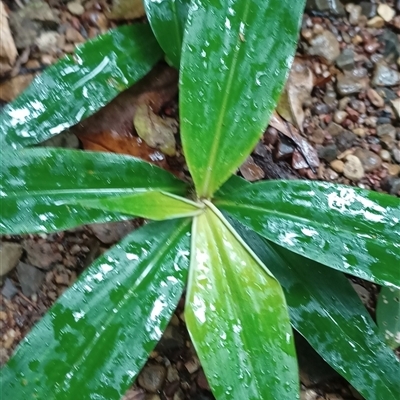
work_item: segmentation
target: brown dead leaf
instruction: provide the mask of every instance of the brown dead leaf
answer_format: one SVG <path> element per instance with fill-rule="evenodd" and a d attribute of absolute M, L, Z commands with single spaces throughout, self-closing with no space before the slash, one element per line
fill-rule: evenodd
<path fill-rule="evenodd" d="M 105 132 L 90 134 L 79 136 L 79 138 L 82 142 L 84 149 L 94 151 L 112 152 L 114 153 L 130 155 L 145 160 L 165 169 L 168 169 L 168 165 L 164 154 L 150 147 L 140 138 L 132 136 L 122 136 L 114 131 L 105 131 Z"/>
<path fill-rule="evenodd" d="M 6 12 L 5 8 L 2 2 L 0 2 L 0 76 L 4 75 L 11 70 L 14 63 L 18 54 L 9 26 L 8 21 L 8 16 Z"/>
<path fill-rule="evenodd" d="M 250 155 L 240 167 L 240 171 L 244 178 L 250 182 L 257 181 L 264 178 L 265 174 L 263 170 L 256 164 L 255 164 L 254 160 Z"/>
<path fill-rule="evenodd" d="M 29 74 L 27 75 L 19 75 L 13 78 L 9 79 L 0 85 L 0 99 L 6 102 L 12 101 L 29 86 L 33 78 L 33 75 Z"/>
<path fill-rule="evenodd" d="M 303 62 L 300 59 L 296 58 L 292 66 L 290 74 L 283 93 L 277 107 L 277 111 L 283 118 L 297 127 L 301 132 L 305 116 L 303 108 L 304 103 L 311 97 L 311 92 L 314 86 L 314 75 L 310 68 Z"/>
<path fill-rule="evenodd" d="M 307 164 L 310 168 L 319 167 L 319 159 L 316 150 L 299 134 L 297 129 L 288 122 L 285 122 L 275 111 L 271 117 L 269 125 L 276 129 L 282 134 L 286 136 L 292 140 L 296 145 L 301 153 L 301 155 L 305 160 Z M 300 166 L 300 161 L 298 158 L 298 163 Z"/>
<path fill-rule="evenodd" d="M 145 12 L 143 4 L 143 0 L 113 0 L 112 4 L 112 8 L 110 12 L 106 13 L 106 15 L 109 19 L 116 20 L 125 20 L 141 18 L 145 16 Z"/>

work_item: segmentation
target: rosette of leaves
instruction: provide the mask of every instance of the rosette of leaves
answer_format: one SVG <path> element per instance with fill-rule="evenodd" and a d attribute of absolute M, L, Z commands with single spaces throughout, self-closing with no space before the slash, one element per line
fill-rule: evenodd
<path fill-rule="evenodd" d="M 147 25 L 125 26 L 82 46 L 75 57 L 63 60 L 43 73 L 21 97 L 5 108 L 1 117 L 1 139 L 5 145 L 1 169 L 1 234 L 16 234 L 57 231 L 88 223 L 120 220 L 136 216 L 154 220 L 130 234 L 94 262 L 58 300 L 21 343 L 2 371 L 2 394 L 8 399 L 119 399 L 135 379 L 160 338 L 186 286 L 185 315 L 186 325 L 216 399 L 299 399 L 299 383 L 293 329 L 299 332 L 315 350 L 368 400 L 398 399 L 400 366 L 344 274 L 352 275 L 388 287 L 400 288 L 400 201 L 392 196 L 329 183 L 302 181 L 266 181 L 252 184 L 232 175 L 258 142 L 277 103 L 294 55 L 305 1 L 279 0 L 193 0 L 185 25 L 187 2 L 169 0 L 145 1 L 149 21 L 162 50 Z M 27 146 L 39 143 L 89 115 L 148 72 L 163 52 L 180 71 L 180 128 L 184 153 L 194 184 L 194 189 L 162 169 L 129 156 Z M 174 40 L 165 43 L 165 32 L 175 32 Z M 96 97 L 87 96 L 96 89 Z"/>

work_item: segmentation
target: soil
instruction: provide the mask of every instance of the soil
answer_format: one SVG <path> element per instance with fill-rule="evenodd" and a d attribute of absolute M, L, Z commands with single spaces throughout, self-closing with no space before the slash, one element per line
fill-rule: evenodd
<path fill-rule="evenodd" d="M 286 88 L 287 104 L 277 109 L 291 124 L 289 136 L 272 125 L 268 127 L 253 153 L 240 168 L 238 174 L 253 182 L 262 179 L 307 179 L 334 182 L 400 195 L 400 1 L 386 1 L 387 8 L 379 8 L 380 1 L 343 2 L 311 1 L 304 17 L 296 61 Z M 142 224 L 143 220 L 86 226 L 69 231 L 46 235 L 2 236 L 1 243 L 9 246 L 11 263 L 8 272 L 1 275 L 0 334 L 0 364 L 6 363 L 13 350 L 34 324 L 92 261 L 129 232 Z M 111 3 L 105 0 L 43 1 L 16 0 L 4 2 L 17 51 L 0 70 L 0 99 L 3 105 L 15 98 L 35 76 L 65 54 L 73 52 L 75 46 L 123 22 L 110 17 Z M 139 107 L 151 105 L 154 111 L 153 124 L 159 115 L 178 121 L 177 73 L 161 62 L 148 77 L 121 95 L 96 115 L 61 135 L 55 143 L 67 147 L 98 148 L 140 156 L 170 170 L 183 179 L 190 180 L 181 151 L 179 135 L 174 135 L 176 143 L 173 157 L 147 145 L 136 133 L 132 120 Z M 128 400 L 207 400 L 213 397 L 185 327 L 182 299 L 163 338 L 151 355 L 147 365 L 124 399 Z M 317 356 L 301 338 L 296 338 L 301 372 L 302 399 L 363 399 L 354 390 Z M 374 284 L 353 278 L 354 287 L 373 317 L 378 289 Z M 40 3 L 44 17 L 39 22 L 28 13 L 23 14 L 33 3 Z M 311 157 L 314 153 L 319 164 L 310 165 L 303 144 L 310 146 Z M 31 36 L 23 35 L 28 25 Z M 299 137 L 294 141 L 292 131 Z"/>

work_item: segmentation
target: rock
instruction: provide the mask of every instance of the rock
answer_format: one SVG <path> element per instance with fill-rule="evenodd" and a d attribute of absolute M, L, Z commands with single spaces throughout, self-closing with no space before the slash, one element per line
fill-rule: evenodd
<path fill-rule="evenodd" d="M 361 162 L 363 166 L 365 172 L 370 172 L 378 169 L 381 168 L 382 164 L 382 159 L 376 154 L 369 150 L 368 150 L 361 148 L 357 148 L 354 153 L 354 154 Z"/>
<path fill-rule="evenodd" d="M 362 138 L 366 136 L 366 132 L 364 128 L 355 128 L 354 130 L 353 128 L 353 133 L 357 136 Z"/>
<path fill-rule="evenodd" d="M 379 16 L 375 16 L 367 22 L 367 26 L 371 28 L 374 28 L 379 29 L 384 27 L 385 25 L 385 21 Z"/>
<path fill-rule="evenodd" d="M 184 349 L 185 345 L 184 337 L 182 335 L 178 327 L 170 325 L 168 325 L 161 339 L 157 345 L 156 349 L 167 357 L 172 360 L 178 359 L 181 355 Z"/>
<path fill-rule="evenodd" d="M 285 160 L 290 159 L 295 149 L 293 145 L 289 140 L 284 137 L 282 137 L 277 145 L 274 150 L 274 158 L 279 161 L 280 160 Z"/>
<path fill-rule="evenodd" d="M 395 86 L 400 84 L 400 73 L 397 71 L 390 68 L 386 65 L 382 63 L 377 63 L 374 72 L 372 80 L 372 85 L 377 86 Z"/>
<path fill-rule="evenodd" d="M 386 4 L 379 4 L 377 11 L 378 14 L 387 22 L 391 21 L 394 17 L 396 14 L 395 10 L 388 5 Z"/>
<path fill-rule="evenodd" d="M 314 11 L 331 14 L 332 15 L 342 16 L 345 15 L 345 10 L 343 4 L 339 1 L 341 0 L 307 0 L 306 8 L 310 11 Z"/>
<path fill-rule="evenodd" d="M 186 362 L 185 361 L 185 366 L 190 375 L 197 371 L 200 367 L 201 366 L 198 357 L 194 356 L 191 359 Z"/>
<path fill-rule="evenodd" d="M 333 123 L 330 123 L 327 129 L 328 133 L 333 137 L 334 137 L 338 136 L 342 131 L 343 133 L 344 128 L 340 125 L 336 123 L 332 122 Z"/>
<path fill-rule="evenodd" d="M 400 98 L 398 98 L 391 101 L 391 104 L 393 108 L 397 118 L 398 119 L 400 120 Z"/>
<path fill-rule="evenodd" d="M 338 151 L 337 147 L 335 144 L 331 144 L 320 148 L 318 150 L 318 157 L 328 162 L 335 160 L 338 153 Z"/>
<path fill-rule="evenodd" d="M 348 48 L 345 48 L 338 57 L 335 62 L 336 62 L 337 67 L 344 71 L 344 70 L 348 70 L 349 71 L 353 69 L 354 69 L 355 65 L 355 59 L 354 61 L 355 54 L 353 50 Z"/>
<path fill-rule="evenodd" d="M 357 138 L 355 134 L 352 132 L 347 130 L 343 130 L 335 139 L 335 143 L 336 143 L 338 149 L 342 152 L 352 147 Z"/>
<path fill-rule="evenodd" d="M 27 254 L 27 259 L 29 263 L 41 269 L 46 270 L 50 269 L 55 263 L 62 261 L 62 257 L 56 244 L 43 241 L 39 241 L 37 242 L 32 239 L 25 239 L 22 245 Z"/>
<path fill-rule="evenodd" d="M 360 18 L 362 15 L 362 9 L 360 5 L 356 5 L 352 3 L 351 3 L 346 6 L 346 11 L 349 12 L 349 20 L 350 24 L 355 26 L 359 24 L 360 20 Z"/>
<path fill-rule="evenodd" d="M 385 134 L 380 137 L 380 142 L 383 148 L 388 150 L 392 150 L 394 147 L 396 143 L 395 140 L 391 135 Z"/>
<path fill-rule="evenodd" d="M 38 269 L 30 265 L 20 262 L 17 266 L 17 274 L 19 282 L 21 286 L 21 289 L 24 295 L 28 297 L 38 292 L 41 285 L 45 277 L 44 273 Z"/>
<path fill-rule="evenodd" d="M 344 165 L 343 174 L 344 176 L 352 181 L 356 182 L 363 178 L 364 176 L 364 170 L 361 162 L 360 159 L 353 155 L 348 155 L 346 159 L 346 161 Z"/>
<path fill-rule="evenodd" d="M 250 156 L 248 156 L 244 163 L 241 165 L 239 169 L 241 173 L 245 179 L 251 182 L 255 181 L 260 180 L 265 177 L 265 174 L 263 170 L 256 164 L 255 165 L 254 159 Z"/>
<path fill-rule="evenodd" d="M 331 112 L 331 108 L 326 104 L 322 103 L 317 103 L 314 107 L 313 105 L 312 111 L 311 109 L 313 115 L 323 115 L 328 114 Z"/>
<path fill-rule="evenodd" d="M 152 393 L 156 393 L 157 391 L 161 390 L 164 384 L 167 374 L 166 368 L 162 365 L 157 364 L 157 365 L 150 364 L 145 366 L 141 372 L 138 377 L 138 382 L 141 387 L 146 390 Z"/>
<path fill-rule="evenodd" d="M 0 277 L 5 275 L 13 269 L 15 268 L 22 254 L 23 250 L 22 246 L 20 244 L 8 242 L 2 242 L 0 245 Z"/>
<path fill-rule="evenodd" d="M 25 89 L 29 86 L 33 79 L 33 74 L 27 74 L 25 75 L 18 75 L 10 79 L 5 80 L 4 82 L 0 84 L 0 99 L 6 102 L 10 102 L 17 98 Z"/>
<path fill-rule="evenodd" d="M 120 240 L 138 226 L 137 222 L 131 220 L 129 221 L 123 221 L 104 223 L 96 224 L 92 224 L 88 225 L 93 233 L 102 243 L 107 244 L 111 244 L 116 242 Z"/>
<path fill-rule="evenodd" d="M 389 165 L 388 165 L 387 169 L 389 176 L 395 177 L 400 175 L 400 165 L 391 164 Z"/>
<path fill-rule="evenodd" d="M 267 145 L 275 145 L 279 137 L 279 134 L 277 130 L 271 126 L 269 126 L 264 134 L 263 139 L 264 143 Z"/>
<path fill-rule="evenodd" d="M 371 2 L 372 1 L 361 1 L 360 3 L 360 7 L 361 5 L 363 15 L 364 15 L 368 18 L 372 18 L 376 16 L 376 12 L 377 8 L 376 4 Z"/>
<path fill-rule="evenodd" d="M 58 41 L 60 37 L 60 34 L 54 31 L 48 31 L 46 32 L 42 32 L 40 36 L 36 39 L 35 43 L 38 47 L 39 51 L 43 53 L 54 54 L 56 54 L 58 50 Z"/>
<path fill-rule="evenodd" d="M 332 170 L 338 173 L 342 174 L 344 169 L 344 165 L 343 161 L 339 160 L 333 160 L 330 164 L 330 168 L 331 166 Z"/>
<path fill-rule="evenodd" d="M 310 42 L 311 47 L 308 50 L 310 55 L 318 56 L 324 58 L 331 65 L 340 54 L 340 50 L 339 43 L 335 36 L 332 32 L 325 30 L 320 34 L 314 37 Z"/>
<path fill-rule="evenodd" d="M 370 101 L 375 107 L 380 108 L 384 107 L 385 103 L 383 98 L 379 95 L 377 91 L 371 88 L 367 90 L 367 96 Z"/>
<path fill-rule="evenodd" d="M 342 124 L 346 119 L 348 115 L 347 112 L 339 110 L 337 110 L 334 114 L 333 118 L 334 122 L 338 124 Z"/>
<path fill-rule="evenodd" d="M 18 290 L 12 281 L 8 278 L 6 278 L 6 279 L 3 286 L 1 293 L 4 297 L 10 300 L 18 293 Z"/>
<path fill-rule="evenodd" d="M 316 128 L 309 137 L 309 140 L 314 143 L 317 144 L 323 144 L 325 140 L 325 135 L 324 131 L 320 128 Z"/>
<path fill-rule="evenodd" d="M 83 14 L 85 11 L 84 7 L 80 3 L 76 1 L 72 1 L 67 4 L 67 8 L 68 10 L 71 14 L 79 16 Z"/>
<path fill-rule="evenodd" d="M 392 151 L 392 155 L 394 160 L 395 160 L 396 163 L 400 164 L 400 149 L 396 148 L 395 147 Z"/>
<path fill-rule="evenodd" d="M 380 137 L 384 135 L 388 135 L 394 139 L 395 139 L 396 135 L 396 129 L 393 125 L 389 124 L 383 124 L 377 126 L 377 136 Z"/>
<path fill-rule="evenodd" d="M 368 79 L 364 75 L 364 71 L 362 70 L 354 69 L 354 70 L 337 75 L 337 83 L 336 87 L 338 92 L 341 96 L 348 96 L 359 93 L 367 88 L 368 83 Z"/>
<path fill-rule="evenodd" d="M 391 156 L 389 151 L 385 150 L 381 150 L 379 153 L 380 156 L 382 160 L 386 162 L 390 162 L 391 160 Z"/>
<path fill-rule="evenodd" d="M 400 196 L 400 178 L 394 177 L 390 177 L 383 182 L 382 187 L 385 190 L 390 194 Z"/>
<path fill-rule="evenodd" d="M 74 28 L 70 27 L 66 30 L 65 34 L 65 38 L 67 42 L 74 43 L 81 43 L 85 41 L 84 37 L 83 37 L 79 31 Z"/>

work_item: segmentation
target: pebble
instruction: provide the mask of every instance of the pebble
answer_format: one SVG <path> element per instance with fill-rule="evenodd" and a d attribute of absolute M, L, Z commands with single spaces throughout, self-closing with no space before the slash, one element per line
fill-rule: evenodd
<path fill-rule="evenodd" d="M 392 150 L 394 147 L 396 143 L 395 144 L 395 140 L 391 135 L 385 134 L 380 137 L 380 142 L 383 148 L 388 150 Z"/>
<path fill-rule="evenodd" d="M 74 28 L 70 27 L 66 29 L 65 37 L 66 41 L 72 43 L 82 43 L 86 40 L 84 38 L 79 31 Z"/>
<path fill-rule="evenodd" d="M 330 31 L 324 30 L 322 33 L 314 37 L 310 42 L 311 46 L 308 50 L 310 55 L 318 56 L 324 58 L 331 65 L 340 54 L 340 48 L 339 43 L 334 34 Z"/>
<path fill-rule="evenodd" d="M 387 22 L 388 22 L 392 20 L 396 14 L 395 10 L 388 5 L 386 4 L 381 4 L 378 6 L 377 13 Z"/>
<path fill-rule="evenodd" d="M 358 71 L 353 69 L 350 73 L 339 74 L 337 77 L 337 89 L 338 93 L 342 96 L 348 96 L 359 93 L 367 88 L 368 81 L 363 77 L 358 76 Z"/>
<path fill-rule="evenodd" d="M 344 165 L 343 161 L 339 160 L 334 160 L 330 163 L 330 167 L 336 172 L 342 174 L 344 169 Z"/>
<path fill-rule="evenodd" d="M 377 136 L 380 137 L 384 135 L 388 135 L 392 137 L 394 139 L 396 135 L 396 129 L 393 125 L 389 124 L 383 124 L 377 126 Z"/>
<path fill-rule="evenodd" d="M 393 158 L 397 164 L 400 164 L 400 149 L 395 148 L 392 150 L 392 154 Z"/>
<path fill-rule="evenodd" d="M 335 143 L 336 143 L 338 149 L 342 152 L 352 147 L 354 143 L 357 138 L 355 134 L 352 132 L 347 130 L 343 130 L 335 139 Z"/>
<path fill-rule="evenodd" d="M 320 397 L 319 396 L 314 390 L 310 389 L 305 389 L 307 390 L 302 390 L 300 394 L 300 400 L 316 400 Z"/>
<path fill-rule="evenodd" d="M 400 175 L 400 165 L 390 164 L 387 168 L 388 174 L 391 176 L 396 176 Z"/>
<path fill-rule="evenodd" d="M 21 245 L 16 243 L 6 242 L 2 242 L 0 245 L 0 277 L 5 275 L 16 267 L 21 256 L 22 255 L 23 249 Z"/>
<path fill-rule="evenodd" d="M 8 299 L 12 299 L 18 292 L 18 290 L 12 281 L 8 278 L 7 277 L 2 288 L 1 293 L 4 297 Z"/>
<path fill-rule="evenodd" d="M 370 101 L 375 107 L 380 108 L 384 107 L 385 103 L 383 98 L 379 95 L 377 91 L 371 88 L 367 90 L 367 96 Z"/>
<path fill-rule="evenodd" d="M 355 128 L 354 130 L 353 128 L 353 133 L 357 136 L 362 138 L 366 136 L 366 130 L 363 128 Z"/>
<path fill-rule="evenodd" d="M 383 184 L 383 189 L 393 195 L 400 195 L 400 178 L 393 177 L 389 177 Z"/>
<path fill-rule="evenodd" d="M 344 176 L 354 182 L 358 181 L 364 177 L 364 169 L 362 164 L 359 158 L 353 155 L 349 155 L 346 157 L 346 161 L 344 165 L 343 174 Z"/>
<path fill-rule="evenodd" d="M 337 110 L 334 114 L 333 118 L 334 122 L 338 124 L 342 124 L 346 119 L 348 114 L 345 111 Z"/>
<path fill-rule="evenodd" d="M 363 166 L 365 172 L 370 172 L 378 169 L 381 168 L 382 164 L 382 159 L 376 154 L 369 150 L 368 150 L 361 148 L 357 148 L 354 153 L 354 154 L 361 162 Z"/>
<path fill-rule="evenodd" d="M 253 158 L 250 156 L 248 156 L 244 163 L 239 168 L 241 173 L 245 179 L 251 182 L 252 182 L 260 180 L 265 177 L 265 174 L 263 170 L 255 163 Z"/>
<path fill-rule="evenodd" d="M 319 157 L 320 158 L 328 162 L 329 162 L 333 161 L 336 157 L 338 153 L 338 150 L 336 145 L 334 144 L 330 144 L 332 145 L 329 145 L 319 148 L 317 152 Z"/>
<path fill-rule="evenodd" d="M 398 120 L 399 119 L 400 121 L 400 97 L 391 101 L 392 106 Z"/>
<path fill-rule="evenodd" d="M 74 15 L 82 15 L 85 11 L 84 7 L 80 3 L 73 1 L 74 2 L 70 2 L 67 4 L 67 8 L 70 13 Z"/>
<path fill-rule="evenodd" d="M 354 69 L 355 65 L 355 59 L 354 61 L 355 55 L 354 50 L 347 48 L 345 48 L 338 57 L 335 62 L 336 62 L 337 67 L 341 69 L 342 70 L 350 70 Z"/>
<path fill-rule="evenodd" d="M 379 155 L 383 161 L 388 162 L 392 161 L 391 160 L 391 156 L 389 151 L 382 149 L 379 153 Z"/>
<path fill-rule="evenodd" d="M 397 71 L 390 68 L 386 65 L 382 63 L 377 63 L 374 72 L 372 80 L 372 86 L 395 86 L 400 84 L 400 73 Z"/>
<path fill-rule="evenodd" d="M 346 11 L 350 12 L 349 13 L 349 20 L 350 24 L 355 26 L 359 24 L 360 18 L 362 15 L 362 10 L 361 6 L 351 3 L 346 6 Z"/>
<path fill-rule="evenodd" d="M 374 28 L 379 29 L 384 27 L 385 23 L 384 19 L 383 18 L 379 16 L 375 16 L 367 22 L 367 26 L 371 28 Z"/>
<path fill-rule="evenodd" d="M 20 262 L 17 266 L 17 274 L 19 282 L 21 286 L 22 291 L 25 296 L 29 297 L 38 291 L 45 277 L 44 273 L 38 269 L 30 265 Z"/>
<path fill-rule="evenodd" d="M 61 35 L 57 32 L 53 31 L 49 31 L 45 32 L 42 32 L 40 36 L 36 39 L 35 43 L 37 46 L 40 52 L 49 54 L 53 54 L 57 53 L 58 49 L 58 43 L 60 36 Z"/>
<path fill-rule="evenodd" d="M 138 382 L 141 387 L 146 390 L 152 393 L 156 393 L 157 391 L 161 390 L 164 384 L 167 374 L 167 370 L 163 365 L 159 365 L 147 364 L 142 370 L 138 377 Z"/>

